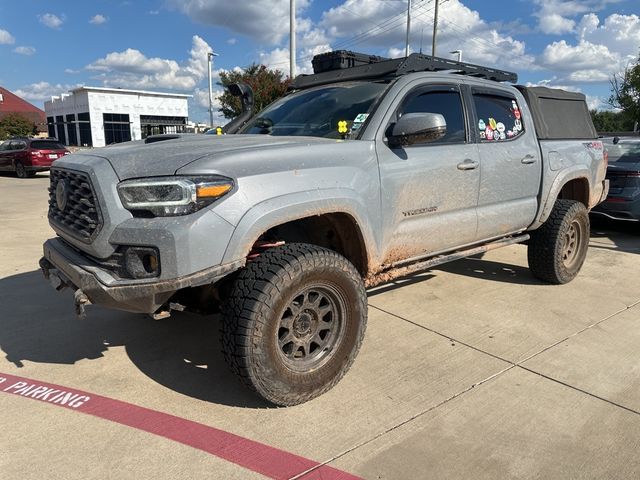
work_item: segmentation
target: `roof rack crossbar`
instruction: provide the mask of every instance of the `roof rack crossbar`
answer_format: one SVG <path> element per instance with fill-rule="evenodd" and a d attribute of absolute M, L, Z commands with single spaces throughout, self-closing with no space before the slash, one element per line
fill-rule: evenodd
<path fill-rule="evenodd" d="M 298 89 L 340 81 L 371 79 L 400 76 L 408 73 L 430 71 L 450 71 L 459 74 L 501 82 L 517 83 L 517 74 L 515 73 L 478 65 L 438 57 L 434 57 L 417 53 L 413 53 L 407 57 L 385 60 L 374 63 L 347 68 L 327 71 L 311 75 L 301 75 L 295 78 L 291 85 L 290 89 Z"/>

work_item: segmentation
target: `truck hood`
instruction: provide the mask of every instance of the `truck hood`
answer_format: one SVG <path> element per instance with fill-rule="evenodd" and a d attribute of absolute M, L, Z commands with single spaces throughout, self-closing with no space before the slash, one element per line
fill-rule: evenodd
<path fill-rule="evenodd" d="M 312 137 L 276 137 L 265 135 L 194 135 L 183 135 L 180 138 L 147 144 L 142 141 L 129 142 L 81 153 L 85 156 L 91 156 L 105 158 L 112 166 L 120 180 L 145 177 L 172 175 L 197 160 L 199 164 L 205 163 L 209 166 L 216 164 L 218 159 L 233 157 L 236 163 L 246 157 L 255 158 L 258 153 L 263 157 L 279 157 L 281 150 L 290 150 L 296 148 L 307 148 L 311 145 L 335 144 L 336 140 Z"/>

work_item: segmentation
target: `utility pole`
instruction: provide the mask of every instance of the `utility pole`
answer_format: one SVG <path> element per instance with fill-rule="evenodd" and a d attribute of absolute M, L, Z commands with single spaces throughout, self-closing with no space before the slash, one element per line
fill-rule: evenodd
<path fill-rule="evenodd" d="M 436 39 L 437 31 L 438 17 L 438 13 L 439 1 L 435 0 L 434 24 L 433 30 L 432 47 L 432 57 L 435 57 L 436 53 Z"/>
<path fill-rule="evenodd" d="M 290 77 L 291 79 L 295 78 L 296 72 L 296 11 L 295 0 L 290 0 Z"/>
<path fill-rule="evenodd" d="M 208 72 L 209 94 L 209 107 L 210 123 L 210 127 L 213 128 L 213 101 L 212 78 L 212 71 L 213 57 L 217 56 L 219 55 L 213 52 L 208 52 L 207 56 L 208 62 Z"/>
<path fill-rule="evenodd" d="M 408 57 L 409 55 L 409 43 L 410 33 L 411 13 L 411 9 L 412 1 L 408 0 L 407 13 L 406 37 L 406 43 L 405 56 Z"/>

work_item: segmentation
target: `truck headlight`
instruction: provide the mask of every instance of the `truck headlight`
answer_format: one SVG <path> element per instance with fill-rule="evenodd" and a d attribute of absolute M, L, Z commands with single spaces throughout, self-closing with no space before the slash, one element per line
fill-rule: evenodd
<path fill-rule="evenodd" d="M 125 208 L 134 212 L 147 212 L 155 216 L 173 216 L 186 215 L 202 209 L 232 190 L 234 185 L 233 180 L 220 176 L 194 177 L 159 177 L 124 181 L 117 186 L 118 194 Z"/>

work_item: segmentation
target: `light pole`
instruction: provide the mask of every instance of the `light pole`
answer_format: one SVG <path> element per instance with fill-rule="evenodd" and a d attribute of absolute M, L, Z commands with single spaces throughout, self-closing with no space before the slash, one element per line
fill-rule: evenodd
<path fill-rule="evenodd" d="M 432 45 L 432 57 L 435 57 L 436 53 L 436 37 L 437 33 L 438 15 L 438 11 L 439 1 L 435 0 L 434 24 L 433 30 Z"/>
<path fill-rule="evenodd" d="M 290 77 L 291 79 L 295 78 L 296 72 L 296 11 L 295 0 L 290 0 Z"/>
<path fill-rule="evenodd" d="M 406 37 L 406 41 L 405 56 L 408 57 L 409 55 L 409 42 L 410 34 L 411 12 L 411 4 L 412 4 L 411 0 L 408 0 L 407 12 L 407 16 Z"/>
<path fill-rule="evenodd" d="M 450 54 L 457 54 L 458 56 L 458 62 L 461 62 L 462 60 L 462 50 L 458 50 L 460 49 L 452 51 L 451 50 Z"/>
<path fill-rule="evenodd" d="M 209 109 L 210 123 L 210 127 L 213 128 L 213 100 L 212 95 L 213 97 L 212 82 L 212 70 L 213 58 L 219 55 L 213 52 L 208 52 L 207 56 L 208 62 L 208 72 L 209 94 Z"/>

